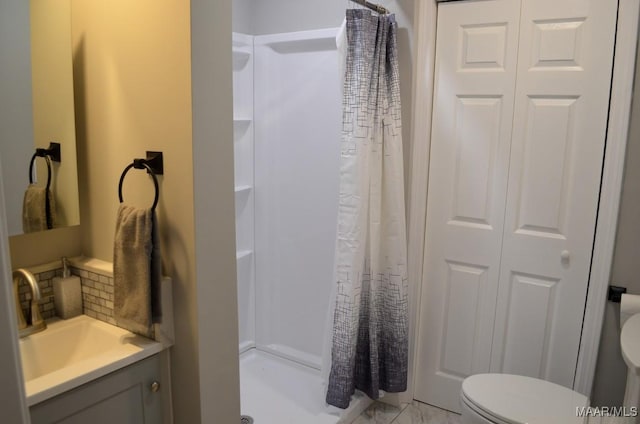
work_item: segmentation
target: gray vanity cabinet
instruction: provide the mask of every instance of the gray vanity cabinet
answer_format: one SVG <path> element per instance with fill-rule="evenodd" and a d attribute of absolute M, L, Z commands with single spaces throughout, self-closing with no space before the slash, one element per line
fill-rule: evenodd
<path fill-rule="evenodd" d="M 171 422 L 170 385 L 166 364 L 168 359 L 166 351 L 138 362 L 31 407 L 30 411 L 32 424 L 49 424 L 53 423 L 72 424 L 162 424 Z"/>

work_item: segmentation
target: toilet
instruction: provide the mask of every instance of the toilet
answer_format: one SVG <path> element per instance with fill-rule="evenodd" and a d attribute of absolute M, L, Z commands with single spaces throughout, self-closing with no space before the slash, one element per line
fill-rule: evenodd
<path fill-rule="evenodd" d="M 578 409 L 589 407 L 589 399 L 583 395 L 560 385 L 535 378 L 515 375 L 495 374 L 475 374 L 463 380 L 460 398 L 463 424 L 558 424 L 585 423 L 588 419 L 578 416 Z M 629 411 L 640 406 L 640 313 L 629 317 L 621 313 L 621 348 L 623 357 L 628 367 L 627 384 L 625 393 L 624 406 Z M 630 422 L 637 422 L 634 418 Z"/>
<path fill-rule="evenodd" d="M 479 374 L 468 377 L 463 381 L 460 400 L 462 412 L 462 424 L 561 424 L 584 423 L 585 419 L 577 416 L 577 408 L 587 407 L 590 403 L 586 396 L 564 387 L 550 382 L 530 377 L 506 374 Z"/>

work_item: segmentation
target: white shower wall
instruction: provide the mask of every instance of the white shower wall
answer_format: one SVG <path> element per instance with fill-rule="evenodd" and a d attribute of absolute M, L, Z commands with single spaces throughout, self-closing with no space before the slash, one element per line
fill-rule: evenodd
<path fill-rule="evenodd" d="M 333 281 L 334 250 L 337 219 L 341 118 L 341 93 L 335 39 L 337 28 L 253 37 L 253 91 L 254 181 L 246 184 L 255 186 L 250 195 L 254 196 L 254 234 L 255 286 L 251 274 L 243 280 L 242 262 L 238 261 L 238 276 L 241 331 L 241 347 L 253 344 L 258 348 L 315 368 L 320 368 L 325 324 Z M 245 233 L 243 221 L 238 219 L 238 237 Z M 253 318 L 255 322 L 254 332 L 248 325 L 243 332 L 242 323 L 249 323 Z M 237 98 L 246 88 L 236 86 L 233 95 Z M 237 199 L 237 214 L 242 210 Z M 242 159 L 236 156 L 236 167 Z"/>
<path fill-rule="evenodd" d="M 256 255 L 256 341 L 258 346 L 314 367 L 320 368 L 324 328 L 332 284 L 338 198 L 341 115 L 341 96 L 335 39 L 337 30 L 331 29 L 255 37 L 255 91 L 256 137 L 255 164 L 256 186 L 256 229 L 255 233 Z"/>

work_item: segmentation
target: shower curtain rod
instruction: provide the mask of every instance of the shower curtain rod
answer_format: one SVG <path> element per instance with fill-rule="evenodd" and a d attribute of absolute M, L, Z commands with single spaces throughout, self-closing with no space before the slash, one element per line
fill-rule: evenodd
<path fill-rule="evenodd" d="M 353 2 L 359 4 L 368 8 L 380 14 L 387 14 L 389 13 L 388 9 L 384 8 L 385 7 L 370 2 L 366 0 L 350 0 Z"/>

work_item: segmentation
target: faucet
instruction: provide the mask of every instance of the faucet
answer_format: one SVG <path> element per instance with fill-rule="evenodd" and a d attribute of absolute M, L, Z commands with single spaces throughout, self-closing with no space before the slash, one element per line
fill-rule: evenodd
<path fill-rule="evenodd" d="M 40 312 L 38 303 L 41 299 L 41 295 L 38 283 L 34 275 L 28 270 L 20 268 L 13 271 L 13 286 L 16 304 L 16 311 L 18 322 L 19 337 L 22 338 L 46 329 L 46 324 L 43 319 Z M 18 290 L 19 283 L 23 278 L 28 284 L 32 293 L 31 301 L 29 305 L 29 323 L 25 318 L 22 311 L 19 299 Z"/>

